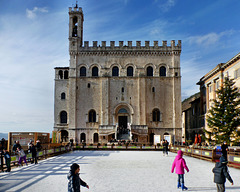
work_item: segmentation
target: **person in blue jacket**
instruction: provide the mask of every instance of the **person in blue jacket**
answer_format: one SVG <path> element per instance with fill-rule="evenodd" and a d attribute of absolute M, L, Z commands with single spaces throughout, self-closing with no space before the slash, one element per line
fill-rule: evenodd
<path fill-rule="evenodd" d="M 3 149 L 3 154 L 5 159 L 5 163 L 7 167 L 7 171 L 5 172 L 10 172 L 11 170 L 11 165 L 10 167 L 11 159 L 9 152 L 5 149 Z"/>

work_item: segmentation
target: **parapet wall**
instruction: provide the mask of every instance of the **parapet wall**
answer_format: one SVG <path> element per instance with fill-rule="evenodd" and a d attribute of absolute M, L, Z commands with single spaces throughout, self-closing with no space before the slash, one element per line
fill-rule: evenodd
<path fill-rule="evenodd" d="M 109 49 L 113 50 L 115 49 L 120 50 L 118 49 L 125 50 L 133 50 L 135 49 L 140 50 L 138 49 L 145 50 L 162 50 L 164 51 L 179 50 L 180 52 L 181 48 L 181 40 L 178 40 L 178 44 L 176 46 L 175 44 L 175 40 L 172 40 L 170 46 L 167 45 L 167 41 L 162 41 L 162 46 L 161 44 L 160 46 L 158 41 L 155 41 L 153 42 L 153 46 L 150 45 L 150 41 L 145 41 L 145 46 L 141 45 L 141 41 L 136 41 L 136 45 L 134 46 L 132 41 L 127 41 L 127 45 L 124 45 L 124 41 L 119 41 L 118 45 L 115 45 L 115 41 L 110 41 L 110 46 L 107 46 L 106 41 L 101 41 L 101 45 L 97 43 L 99 42 L 94 40 L 92 46 L 89 46 L 89 41 L 84 41 L 84 46 L 79 48 L 81 49 L 79 50 L 89 50 L 93 49 L 93 50 L 97 48 L 97 50 L 104 50 Z"/>

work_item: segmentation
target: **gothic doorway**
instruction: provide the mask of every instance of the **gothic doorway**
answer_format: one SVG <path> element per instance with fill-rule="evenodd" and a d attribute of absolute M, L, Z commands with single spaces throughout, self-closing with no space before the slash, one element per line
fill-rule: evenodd
<path fill-rule="evenodd" d="M 61 142 L 67 142 L 68 136 L 68 131 L 65 130 L 61 130 Z"/>
<path fill-rule="evenodd" d="M 98 133 L 94 133 L 94 143 L 98 143 L 99 140 Z"/>
<path fill-rule="evenodd" d="M 81 133 L 80 138 L 80 142 L 82 143 L 86 142 L 86 134 L 85 133 Z"/>
<path fill-rule="evenodd" d="M 126 116 L 119 116 L 118 119 L 119 127 L 126 129 L 127 129 L 127 127 L 128 117 Z"/>

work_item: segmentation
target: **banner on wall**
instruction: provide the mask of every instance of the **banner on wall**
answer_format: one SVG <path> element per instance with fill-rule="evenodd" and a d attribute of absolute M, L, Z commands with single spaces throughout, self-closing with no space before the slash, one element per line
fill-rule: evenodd
<path fill-rule="evenodd" d="M 52 143 L 57 143 L 57 131 L 52 131 Z"/>

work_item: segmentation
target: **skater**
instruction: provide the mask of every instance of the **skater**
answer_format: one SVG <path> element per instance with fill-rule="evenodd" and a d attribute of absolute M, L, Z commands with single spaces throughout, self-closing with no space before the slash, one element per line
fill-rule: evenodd
<path fill-rule="evenodd" d="M 20 145 L 18 139 L 16 142 L 15 140 L 12 150 L 12 151 L 15 155 L 17 152 L 17 148 L 22 146 Z"/>
<path fill-rule="evenodd" d="M 224 156 L 227 160 L 227 156 L 228 146 L 226 141 L 225 140 L 221 146 L 222 152 L 222 156 Z"/>
<path fill-rule="evenodd" d="M 164 157 L 166 155 L 168 155 L 168 146 L 169 144 L 167 140 L 164 140 L 163 145 L 163 153 Z"/>
<path fill-rule="evenodd" d="M 9 152 L 5 149 L 3 149 L 4 154 L 3 152 L 3 154 L 5 159 L 5 163 L 7 167 L 7 171 L 5 172 L 10 172 L 11 170 L 11 165 L 10 167 L 11 159 Z"/>
<path fill-rule="evenodd" d="M 20 147 L 17 148 L 17 149 L 19 156 L 19 162 L 18 163 L 20 167 L 22 164 L 22 160 L 24 160 L 24 161 L 27 167 L 27 165 L 26 156 L 23 149 Z"/>
<path fill-rule="evenodd" d="M 183 152 L 180 150 L 176 153 L 178 154 L 175 158 L 174 163 L 173 161 L 171 172 L 173 173 L 176 166 L 176 174 L 178 174 L 178 183 L 177 187 L 180 188 L 181 186 L 182 190 L 186 190 L 189 188 L 185 187 L 184 182 L 184 167 L 188 173 L 189 171 L 189 170 L 186 164 L 185 159 L 181 156 L 183 156 Z"/>
<path fill-rule="evenodd" d="M 36 143 L 36 147 L 37 151 L 41 151 L 42 149 L 42 147 L 39 139 L 38 141 L 37 139 Z"/>
<path fill-rule="evenodd" d="M 33 165 L 34 161 L 36 165 L 37 163 L 37 153 L 36 148 L 33 143 L 31 143 L 28 150 L 29 150 L 29 153 L 32 153 L 32 158 L 31 162 Z"/>
<path fill-rule="evenodd" d="M 88 188 L 89 190 L 89 186 L 82 180 L 81 179 L 79 176 L 80 166 L 78 164 L 74 163 L 70 166 L 70 170 L 69 173 L 67 177 L 69 181 L 68 184 L 68 192 L 80 192 L 80 185 L 81 185 Z"/>
<path fill-rule="evenodd" d="M 226 177 L 233 186 L 233 181 L 228 171 L 227 164 L 228 162 L 225 156 L 221 156 L 220 158 L 220 162 L 217 162 L 215 165 L 215 166 L 212 171 L 214 174 L 214 182 L 216 183 L 217 189 L 218 192 L 225 192 L 225 187 Z"/>

